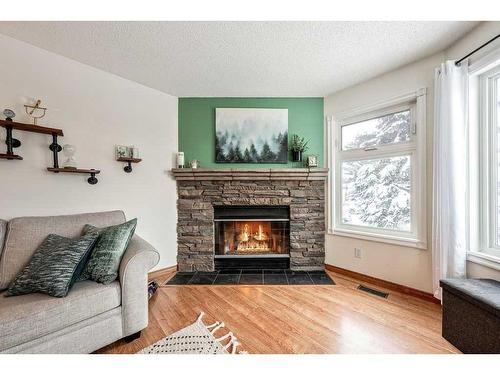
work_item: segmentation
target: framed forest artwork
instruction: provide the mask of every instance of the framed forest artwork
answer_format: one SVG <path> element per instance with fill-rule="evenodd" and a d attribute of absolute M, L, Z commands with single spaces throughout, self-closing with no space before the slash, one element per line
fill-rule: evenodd
<path fill-rule="evenodd" d="M 248 108 L 216 108 L 216 116 L 215 162 L 220 163 L 287 163 L 288 159 L 288 109 Z"/>

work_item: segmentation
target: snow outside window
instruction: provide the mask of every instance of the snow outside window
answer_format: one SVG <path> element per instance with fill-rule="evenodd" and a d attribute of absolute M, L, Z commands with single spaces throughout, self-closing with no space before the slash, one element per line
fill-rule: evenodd
<path fill-rule="evenodd" d="M 425 91 L 421 100 L 416 94 L 413 99 L 396 105 L 387 105 L 361 113 L 331 122 L 331 160 L 332 176 L 330 181 L 332 190 L 330 208 L 331 213 L 330 233 L 398 244 L 406 246 L 426 248 L 425 225 L 425 129 L 420 128 L 419 121 L 425 123 Z M 417 103 L 424 103 L 421 109 Z"/>

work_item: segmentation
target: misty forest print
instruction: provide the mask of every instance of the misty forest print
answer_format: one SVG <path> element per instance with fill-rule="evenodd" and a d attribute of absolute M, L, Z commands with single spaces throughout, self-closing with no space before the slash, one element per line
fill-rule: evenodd
<path fill-rule="evenodd" d="M 288 109 L 248 108 L 216 108 L 216 117 L 215 162 L 220 163 L 287 163 L 288 159 Z"/>

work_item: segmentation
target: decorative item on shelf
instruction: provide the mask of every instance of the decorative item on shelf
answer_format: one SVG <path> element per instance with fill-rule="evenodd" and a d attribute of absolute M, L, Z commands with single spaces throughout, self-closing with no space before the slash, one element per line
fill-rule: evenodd
<path fill-rule="evenodd" d="M 14 111 L 10 109 L 4 109 L 3 113 L 4 117 L 5 115 L 6 121 L 12 121 L 12 120 L 15 116 L 16 115 Z"/>
<path fill-rule="evenodd" d="M 139 157 L 139 148 L 138 148 L 134 146 L 130 146 L 129 149 L 129 153 L 131 158 L 138 159 Z"/>
<path fill-rule="evenodd" d="M 63 166 L 65 168 L 76 169 L 76 160 L 74 156 L 76 149 L 74 145 L 66 144 L 63 147 L 63 151 L 64 155 L 68 158 L 64 161 Z"/>
<path fill-rule="evenodd" d="M 130 157 L 129 150 L 129 146 L 117 145 L 115 147 L 115 151 L 116 159 L 122 158 L 126 158 Z"/>
<path fill-rule="evenodd" d="M 37 125 L 37 120 L 44 117 L 46 113 L 47 108 L 41 107 L 41 100 L 38 99 L 34 105 L 24 105 L 26 114 L 32 118 L 33 120 L 33 125 Z"/>
<path fill-rule="evenodd" d="M 184 152 L 178 152 L 177 155 L 177 168 L 184 168 L 185 159 L 184 158 Z"/>
<path fill-rule="evenodd" d="M 309 141 L 307 141 L 302 137 L 300 137 L 296 134 L 294 134 L 291 139 L 290 148 L 292 152 L 292 161 L 295 162 L 301 162 L 302 160 L 303 153 L 308 149 L 308 145 Z"/>
<path fill-rule="evenodd" d="M 312 167 L 318 167 L 318 156 L 316 155 L 308 155 L 307 158 L 307 166 L 311 168 Z"/>
<path fill-rule="evenodd" d="M 190 161 L 190 166 L 192 169 L 196 169 L 199 168 L 200 164 L 198 160 L 195 159 Z"/>

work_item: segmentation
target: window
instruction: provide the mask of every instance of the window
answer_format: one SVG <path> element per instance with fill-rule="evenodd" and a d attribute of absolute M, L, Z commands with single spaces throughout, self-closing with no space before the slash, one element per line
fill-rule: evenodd
<path fill-rule="evenodd" d="M 387 242 L 422 248 L 426 248 L 425 210 L 425 89 L 417 93 L 369 108 L 357 110 L 355 113 L 329 122 L 330 134 L 330 167 L 332 172 L 330 182 L 332 189 L 330 208 L 330 232 L 334 234 Z"/>
<path fill-rule="evenodd" d="M 471 65 L 470 92 L 469 141 L 469 204 L 470 218 L 469 249 L 472 254 L 472 260 L 478 257 L 482 259 L 478 263 L 483 262 L 487 265 L 492 262 L 500 263 L 500 65 L 500 60 L 497 56 L 493 63 L 477 70 Z"/>

